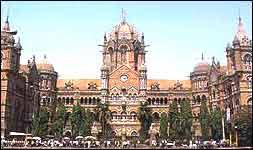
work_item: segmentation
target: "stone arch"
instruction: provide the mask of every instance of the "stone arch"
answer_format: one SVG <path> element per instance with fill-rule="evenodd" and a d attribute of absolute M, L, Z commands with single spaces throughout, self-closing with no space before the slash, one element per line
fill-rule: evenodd
<path fill-rule="evenodd" d="M 115 138 L 117 135 L 117 133 L 114 129 L 112 132 L 112 138 Z"/>
<path fill-rule="evenodd" d="M 92 104 L 95 105 L 96 103 L 96 97 L 93 97 L 92 100 Z"/>
<path fill-rule="evenodd" d="M 58 97 L 58 103 L 61 103 L 61 97 Z"/>
<path fill-rule="evenodd" d="M 163 105 L 164 103 L 164 99 L 162 98 L 160 98 L 160 105 Z"/>
<path fill-rule="evenodd" d="M 159 105 L 159 97 L 157 97 L 155 103 L 157 105 Z"/>
<path fill-rule="evenodd" d="M 73 105 L 74 104 L 74 100 L 72 96 L 70 99 L 70 104 Z"/>
<path fill-rule="evenodd" d="M 202 95 L 201 99 L 205 101 L 207 100 L 206 96 L 204 95 Z"/>
<path fill-rule="evenodd" d="M 62 103 L 65 104 L 66 104 L 65 97 L 62 98 Z"/>
<path fill-rule="evenodd" d="M 165 97 L 164 102 L 165 106 L 166 105 L 168 104 L 168 100 L 167 97 Z"/>
<path fill-rule="evenodd" d="M 200 104 L 201 100 L 199 95 L 198 94 L 196 99 L 198 104 Z"/>
<path fill-rule="evenodd" d="M 99 99 L 101 98 L 97 97 L 97 104 L 99 104 L 101 100 Z"/>
<path fill-rule="evenodd" d="M 72 133 L 71 130 L 66 130 L 64 134 L 65 136 L 70 137 L 71 137 Z"/>
<path fill-rule="evenodd" d="M 97 119 L 94 117 L 96 117 L 96 113 L 94 111 L 90 111 L 90 113 L 92 120 L 93 120 Z"/>
<path fill-rule="evenodd" d="M 88 99 L 88 103 L 90 106 L 92 102 L 92 98 L 90 96 Z"/>
<path fill-rule="evenodd" d="M 251 64 L 252 62 L 252 56 L 248 53 L 243 56 L 243 60 L 244 64 Z"/>
<path fill-rule="evenodd" d="M 118 112 L 114 111 L 112 113 L 112 119 L 117 119 L 117 113 Z"/>
<path fill-rule="evenodd" d="M 192 99 L 193 104 L 196 104 L 196 99 L 194 95 Z"/>
<path fill-rule="evenodd" d="M 154 112 L 153 114 L 152 112 L 152 118 L 153 122 L 159 122 L 160 121 L 160 117 L 158 112 Z"/>
<path fill-rule="evenodd" d="M 82 96 L 80 99 L 80 104 L 83 104 L 84 102 L 84 100 Z"/>
<path fill-rule="evenodd" d="M 66 104 L 69 105 L 70 101 L 69 97 L 67 97 L 66 100 Z"/>
<path fill-rule="evenodd" d="M 123 119 L 127 119 L 127 113 L 125 112 L 121 112 L 121 118 Z"/>
<path fill-rule="evenodd" d="M 155 105 L 155 98 L 153 96 L 152 101 L 152 105 Z"/>
<path fill-rule="evenodd" d="M 247 104 L 252 106 L 252 97 L 249 97 L 247 101 Z"/>
<path fill-rule="evenodd" d="M 148 104 L 151 105 L 151 98 L 148 98 Z"/>
<path fill-rule="evenodd" d="M 136 120 L 137 118 L 137 113 L 133 111 L 130 113 L 131 119 Z"/>
<path fill-rule="evenodd" d="M 131 136 L 135 137 L 138 136 L 138 133 L 134 130 L 131 131 Z"/>
<path fill-rule="evenodd" d="M 178 102 L 180 105 L 181 102 L 181 98 L 178 98 Z"/>
<path fill-rule="evenodd" d="M 89 98 L 85 97 L 84 102 L 85 105 L 87 105 L 88 101 L 88 99 Z"/>

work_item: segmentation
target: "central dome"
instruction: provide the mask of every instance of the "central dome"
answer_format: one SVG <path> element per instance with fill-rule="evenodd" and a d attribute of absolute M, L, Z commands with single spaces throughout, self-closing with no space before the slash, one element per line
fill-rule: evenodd
<path fill-rule="evenodd" d="M 54 68 L 52 64 L 50 63 L 49 62 L 47 59 L 46 55 L 44 55 L 44 59 L 40 62 L 37 64 L 37 66 L 39 70 L 50 71 L 54 71 Z"/>
<path fill-rule="evenodd" d="M 135 27 L 124 21 L 122 22 L 118 25 L 115 26 L 110 34 L 110 38 L 115 39 L 118 37 L 118 39 L 124 39 L 122 38 L 129 39 L 138 39 L 139 37 L 139 33 L 137 32 Z"/>
<path fill-rule="evenodd" d="M 209 68 L 210 68 L 210 64 L 209 66 L 208 62 L 202 60 L 202 62 L 199 62 L 194 68 L 194 72 L 208 72 Z"/>

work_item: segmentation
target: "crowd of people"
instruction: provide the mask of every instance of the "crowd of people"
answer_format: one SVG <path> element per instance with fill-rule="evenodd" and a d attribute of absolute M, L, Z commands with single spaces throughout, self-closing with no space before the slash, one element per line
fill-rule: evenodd
<path fill-rule="evenodd" d="M 49 138 L 42 139 L 38 137 L 39 138 L 31 138 L 23 140 L 19 140 L 15 138 L 7 140 L 3 138 L 1 140 L 1 147 L 54 147 L 64 147 L 91 148 L 102 148 L 100 147 L 107 148 L 136 148 L 139 143 L 140 145 L 140 140 L 127 140 L 123 141 L 119 140 L 104 140 L 100 141 L 96 139 L 74 139 L 66 138 L 68 137 L 58 139 L 54 138 L 48 139 Z M 153 140 L 146 143 L 147 146 L 165 148 L 174 148 L 178 147 L 193 148 L 195 149 L 200 148 L 205 148 L 206 146 L 210 146 L 227 147 L 226 143 L 218 143 L 215 141 L 193 141 L 195 142 L 189 141 L 191 142 L 187 144 L 181 142 L 179 146 L 176 141 L 162 140 Z"/>

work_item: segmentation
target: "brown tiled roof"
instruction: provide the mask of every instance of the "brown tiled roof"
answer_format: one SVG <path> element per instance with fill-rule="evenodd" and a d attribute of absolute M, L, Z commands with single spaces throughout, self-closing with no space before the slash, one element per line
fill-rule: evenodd
<path fill-rule="evenodd" d="M 73 83 L 73 87 L 76 88 L 78 87 L 80 91 L 81 90 L 88 90 L 88 83 L 90 83 L 92 82 L 97 84 L 98 89 L 100 89 L 100 79 L 58 79 L 57 82 L 57 88 L 62 89 L 65 87 L 65 83 L 68 83 L 69 81 Z M 156 79 L 148 79 L 147 82 L 147 89 L 150 89 L 152 84 L 157 82 L 157 83 L 161 85 L 159 86 L 161 90 L 168 90 L 169 87 L 172 88 L 174 87 L 174 84 L 176 84 L 178 80 L 174 80 Z M 183 88 L 191 88 L 191 84 L 190 80 L 180 80 L 178 81 L 182 84 Z"/>
<path fill-rule="evenodd" d="M 88 83 L 92 83 L 90 82 L 96 83 L 98 89 L 100 89 L 100 79 L 58 79 L 57 82 L 57 88 L 62 89 L 65 87 L 65 83 L 68 83 L 69 81 L 73 83 L 73 87 L 76 88 L 78 87 L 80 91 L 81 90 L 88 90 Z"/>
<path fill-rule="evenodd" d="M 174 86 L 174 84 L 176 84 L 178 80 L 172 80 L 158 79 L 154 80 L 156 79 L 148 79 L 147 82 L 147 87 L 148 91 L 150 89 L 152 84 L 156 82 L 159 84 L 160 84 L 160 89 L 163 90 L 168 90 L 168 88 L 173 88 Z M 190 80 L 179 80 L 180 83 L 184 85 L 181 86 L 184 88 L 191 88 L 191 84 Z"/>

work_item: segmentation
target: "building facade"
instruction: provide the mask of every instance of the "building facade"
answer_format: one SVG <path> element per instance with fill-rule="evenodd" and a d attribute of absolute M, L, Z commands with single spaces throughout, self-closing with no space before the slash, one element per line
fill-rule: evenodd
<path fill-rule="evenodd" d="M 198 119 L 200 112 L 200 105 L 203 100 L 207 101 L 210 108 L 214 108 L 219 107 L 223 110 L 231 112 L 231 118 L 240 110 L 240 106 L 245 105 L 252 107 L 252 43 L 244 29 L 241 18 L 239 20 L 238 30 L 233 41 L 233 45 L 228 44 L 226 51 L 227 65 L 221 65 L 214 57 L 211 63 L 205 61 L 202 53 L 202 58 L 193 69 L 188 80 L 163 80 L 147 79 L 148 70 L 145 63 L 146 61 L 145 57 L 147 52 L 145 48 L 144 34 L 137 31 L 135 27 L 127 22 L 124 17 L 121 22 L 113 28 L 110 33 L 104 35 L 104 42 L 102 45 L 102 65 L 100 69 L 101 75 L 100 79 L 57 79 L 58 75 L 53 66 L 44 56 L 44 60 L 36 65 L 35 59 L 23 67 L 27 78 L 17 75 L 19 61 L 14 60 L 8 54 L 8 60 L 4 56 L 1 63 L 6 67 L 1 68 L 1 81 L 2 85 L 1 96 L 1 106 L 2 116 L 1 120 L 4 126 L 1 125 L 1 130 L 12 129 L 11 125 L 16 124 L 8 122 L 11 116 L 16 116 L 15 112 L 11 113 L 18 99 L 11 96 L 16 95 L 20 92 L 18 89 L 23 89 L 19 102 L 26 105 L 16 105 L 20 107 L 30 107 L 25 110 L 31 120 L 31 112 L 38 111 L 38 107 L 47 107 L 50 113 L 50 124 L 57 108 L 58 102 L 64 104 L 67 108 L 67 115 L 64 129 L 65 133 L 71 134 L 71 125 L 70 116 L 73 106 L 79 103 L 83 107 L 90 110 L 93 116 L 95 116 L 99 102 L 108 103 L 112 118 L 110 122 L 114 136 L 120 136 L 124 135 L 128 137 L 139 136 L 140 123 L 137 117 L 141 103 L 147 102 L 149 108 L 151 108 L 153 121 L 152 128 L 155 132 L 159 133 L 159 121 L 162 114 L 168 115 L 170 103 L 175 100 L 179 105 L 181 101 L 190 101 L 192 107 L 193 121 L 192 131 L 195 136 L 201 136 L 200 124 Z M 9 51 L 14 54 L 20 54 L 19 43 L 15 47 L 12 37 L 17 32 L 10 32 L 5 26 L 1 34 L 11 37 L 6 39 L 1 39 L 1 53 L 4 54 Z M 21 88 L 16 89 L 12 89 L 13 82 L 20 83 Z M 6 41 L 12 42 L 12 46 L 6 47 Z M 21 113 L 26 108 L 20 108 Z M 26 103 L 22 103 L 22 101 L 27 101 Z M 29 110 L 32 106 L 34 109 Z M 29 97 L 26 100 L 25 96 Z M 18 82 L 15 80 L 22 80 Z M 30 90 L 35 92 L 28 92 Z M 34 68 L 29 70 L 28 68 Z M 8 103 L 14 103 L 13 105 Z"/>
<path fill-rule="evenodd" d="M 38 93 L 38 72 L 36 66 L 35 57 L 28 61 L 28 65 L 20 65 L 20 57 L 22 48 L 19 38 L 17 42 L 15 41 L 14 37 L 17 33 L 17 31 L 11 31 L 7 16 L 7 18 L 4 25 L 1 31 L 1 136 L 8 135 L 10 131 L 24 132 L 31 127 L 32 115 L 33 113 L 38 111 L 39 107 L 38 102 L 39 98 Z"/>

